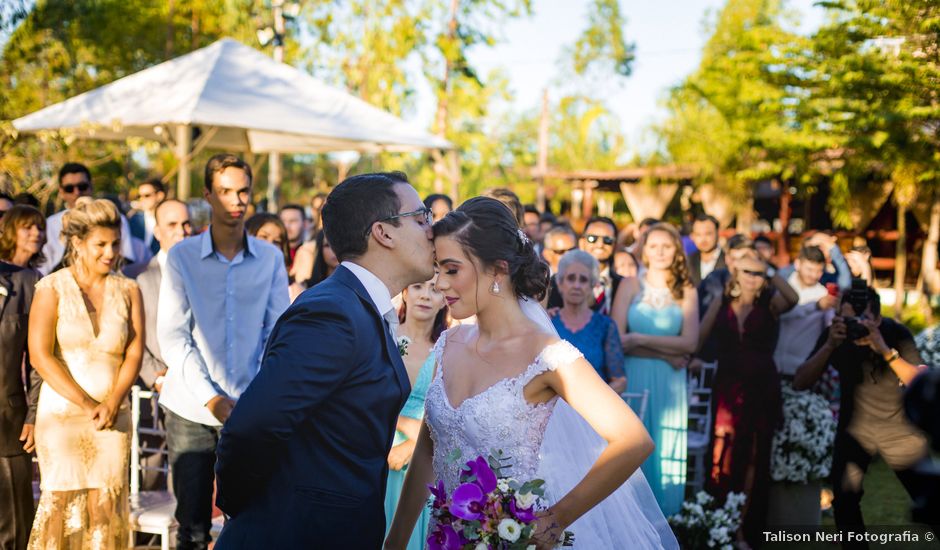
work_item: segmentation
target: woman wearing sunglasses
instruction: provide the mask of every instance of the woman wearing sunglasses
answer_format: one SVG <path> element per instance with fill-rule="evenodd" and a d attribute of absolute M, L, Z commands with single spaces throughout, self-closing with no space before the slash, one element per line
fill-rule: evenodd
<path fill-rule="evenodd" d="M 552 321 L 561 338 L 575 345 L 602 378 L 618 393 L 623 392 L 626 386 L 626 380 L 623 368 L 623 355 L 617 328 L 610 318 L 591 309 L 594 302 L 593 288 L 598 282 L 599 262 L 589 253 L 577 249 L 565 253 L 560 260 L 556 279 L 563 303 L 562 307 L 557 310 L 552 310 Z"/>
<path fill-rule="evenodd" d="M 770 482 L 770 466 L 773 435 L 781 416 L 781 400 L 780 383 L 773 357 L 778 330 L 778 317 L 798 304 L 798 295 L 780 275 L 776 275 L 752 248 L 734 263 L 723 298 L 712 302 L 702 320 L 702 342 L 712 331 L 716 340 L 718 365 L 713 388 L 714 424 L 711 444 L 712 470 L 707 480 L 707 490 L 721 500 L 731 491 L 746 494 L 742 525 L 737 534 L 738 548 L 747 548 L 758 543 L 765 526 Z"/>

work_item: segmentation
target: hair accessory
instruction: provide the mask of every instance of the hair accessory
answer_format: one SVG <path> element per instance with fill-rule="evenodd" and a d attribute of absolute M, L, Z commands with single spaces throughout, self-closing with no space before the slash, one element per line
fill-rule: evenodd
<path fill-rule="evenodd" d="M 517 234 L 522 245 L 523 244 L 524 245 L 529 243 L 530 241 L 528 237 L 522 229 L 517 229 Z"/>

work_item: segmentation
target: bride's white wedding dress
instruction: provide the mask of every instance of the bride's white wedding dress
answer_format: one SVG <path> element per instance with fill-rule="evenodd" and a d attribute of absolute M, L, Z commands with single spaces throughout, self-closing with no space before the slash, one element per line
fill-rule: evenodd
<path fill-rule="evenodd" d="M 583 355 L 564 339 L 545 347 L 532 364 L 516 377 L 503 380 L 458 404 L 450 403 L 442 381 L 448 368 L 442 361 L 448 332 L 443 333 L 432 350 L 436 363 L 436 372 L 427 393 L 426 418 L 434 445 L 433 466 L 435 479 L 442 479 L 447 490 L 452 491 L 459 483 L 460 471 L 468 460 L 500 449 L 510 459 L 509 475 L 523 481 L 539 478 L 546 480 L 546 499 L 550 505 L 563 496 L 582 478 L 606 444 L 573 409 L 557 397 L 544 404 L 531 404 L 524 398 L 524 388 L 535 377 L 547 371 L 565 368 Z M 679 548 L 641 472 L 637 470 L 633 477 L 612 495 L 568 528 L 575 534 L 575 548 L 592 550 L 631 548 Z M 454 451 L 459 451 L 459 459 L 453 461 Z"/>

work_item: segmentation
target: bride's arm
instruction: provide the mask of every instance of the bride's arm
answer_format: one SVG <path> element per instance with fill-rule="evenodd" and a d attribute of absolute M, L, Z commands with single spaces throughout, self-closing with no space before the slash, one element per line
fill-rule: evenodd
<path fill-rule="evenodd" d="M 429 491 L 427 486 L 433 482 L 433 469 L 432 465 L 433 445 L 426 422 L 421 425 L 416 446 L 407 473 L 396 511 L 385 542 L 385 549 L 402 549 L 406 548 L 418 517 L 429 496 Z"/>
<path fill-rule="evenodd" d="M 560 396 L 596 430 L 609 444 L 582 480 L 546 512 L 545 521 L 539 521 L 539 535 L 545 537 L 546 545 L 576 520 L 607 497 L 627 480 L 653 451 L 655 445 L 640 420 L 619 396 L 614 392 L 598 377 L 589 363 L 582 358 L 557 370 L 544 373 L 546 384 Z"/>

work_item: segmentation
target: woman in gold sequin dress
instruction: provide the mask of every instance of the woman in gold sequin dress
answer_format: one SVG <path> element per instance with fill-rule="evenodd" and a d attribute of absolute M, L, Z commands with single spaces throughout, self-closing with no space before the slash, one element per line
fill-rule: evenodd
<path fill-rule="evenodd" d="M 120 262 L 120 216 L 114 204 L 103 200 L 84 200 L 66 214 L 61 237 L 66 247 L 65 267 L 38 282 L 29 320 L 29 350 L 32 362 L 44 379 L 38 403 L 35 436 L 40 469 L 42 493 L 29 540 L 29 549 L 126 549 L 128 542 L 128 465 L 131 422 L 126 397 L 140 369 L 144 334 L 140 291 L 135 283 L 116 272 Z"/>

